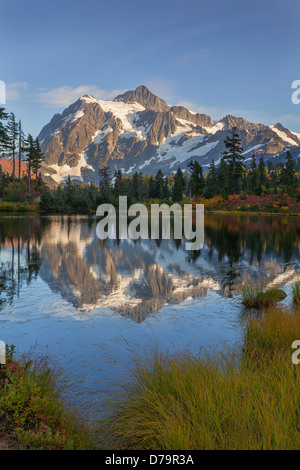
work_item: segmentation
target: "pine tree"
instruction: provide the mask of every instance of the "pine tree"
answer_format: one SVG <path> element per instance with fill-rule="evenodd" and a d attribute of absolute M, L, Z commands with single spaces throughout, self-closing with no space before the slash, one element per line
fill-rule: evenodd
<path fill-rule="evenodd" d="M 191 161 L 188 165 L 190 169 L 190 183 L 191 195 L 194 196 L 198 197 L 202 194 L 205 187 L 205 180 L 203 176 L 203 170 L 201 165 L 196 161 L 195 162 Z"/>
<path fill-rule="evenodd" d="M 181 169 L 179 167 L 175 175 L 174 180 L 174 185 L 172 191 L 172 197 L 173 201 L 177 202 L 181 201 L 183 197 L 183 193 L 185 186 L 185 181 L 184 176 Z"/>
<path fill-rule="evenodd" d="M 7 148 L 8 152 L 12 157 L 13 162 L 12 175 L 13 179 L 15 176 L 15 159 L 17 146 L 18 136 L 18 124 L 16 121 L 14 113 L 10 113 L 8 118 L 8 122 L 6 128 L 6 132 L 8 137 Z"/>
<path fill-rule="evenodd" d="M 8 142 L 8 137 L 7 132 L 2 122 L 8 118 L 8 114 L 6 112 L 5 114 L 5 109 L 2 107 L 0 107 L 0 153 L 3 154 L 7 148 Z"/>
<path fill-rule="evenodd" d="M 267 163 L 267 165 L 269 173 L 274 170 L 274 164 L 272 160 L 268 160 Z"/>
<path fill-rule="evenodd" d="M 249 173 L 249 192 L 252 194 L 256 194 L 257 190 L 257 171 L 256 156 L 253 154 L 251 158 L 250 168 Z"/>
<path fill-rule="evenodd" d="M 260 195 L 261 193 L 267 185 L 267 180 L 266 167 L 263 156 L 261 156 L 260 159 L 258 169 L 259 178 L 258 179 L 258 194 Z"/>
<path fill-rule="evenodd" d="M 219 190 L 223 197 L 228 197 L 229 193 L 229 167 L 224 157 L 222 157 L 219 165 L 217 170 L 218 178 Z"/>
<path fill-rule="evenodd" d="M 218 194 L 219 190 L 218 183 L 218 175 L 213 158 L 212 161 L 210 165 L 208 175 L 207 173 L 206 185 L 205 196 L 208 197 L 212 197 L 217 194 Z"/>
<path fill-rule="evenodd" d="M 115 197 L 123 196 L 125 193 L 125 184 L 123 178 L 123 176 L 121 170 L 115 170 L 114 175 L 114 193 Z"/>
<path fill-rule="evenodd" d="M 27 195 L 30 196 L 30 192 L 31 186 L 30 188 L 31 182 L 31 169 L 32 161 L 33 161 L 36 150 L 35 142 L 31 134 L 28 134 L 27 138 L 25 141 L 23 150 L 24 150 L 27 157 L 28 170 L 27 171 Z"/>
<path fill-rule="evenodd" d="M 271 186 L 274 190 L 274 193 L 277 194 L 278 179 L 278 175 L 276 167 L 271 173 Z"/>
<path fill-rule="evenodd" d="M 149 197 L 150 198 L 152 199 L 156 197 L 156 185 L 155 180 L 153 175 L 151 175 L 149 182 L 149 189 L 148 193 Z"/>
<path fill-rule="evenodd" d="M 3 192 L 3 178 L 4 180 L 3 176 L 2 165 L 0 165 L 0 198 L 2 198 Z"/>
<path fill-rule="evenodd" d="M 35 150 L 33 155 L 31 164 L 33 172 L 35 175 L 35 180 L 36 186 L 37 188 L 38 178 L 38 172 L 42 164 L 43 160 L 43 153 L 40 147 L 39 141 L 37 137 L 34 143 Z"/>
<path fill-rule="evenodd" d="M 236 194 L 240 192 L 241 183 L 245 168 L 243 164 L 244 157 L 242 153 L 243 153 L 243 149 L 241 145 L 241 141 L 235 127 L 231 128 L 231 135 L 226 137 L 224 142 L 226 149 L 223 153 L 224 157 L 229 163 L 229 178 L 230 176 L 229 185 L 230 185 L 229 189 L 231 193 Z"/>
<path fill-rule="evenodd" d="M 164 179 L 163 193 L 163 197 L 164 199 L 168 199 L 170 194 L 169 193 L 168 183 L 168 179 L 166 176 Z"/>
<path fill-rule="evenodd" d="M 104 166 L 100 168 L 98 172 L 99 174 L 99 186 L 103 196 L 107 197 L 109 195 L 111 188 L 111 173 L 109 169 L 105 166 Z"/>
<path fill-rule="evenodd" d="M 290 151 L 287 151 L 284 168 L 282 169 L 281 182 L 281 183 L 289 188 L 293 191 L 295 188 L 297 184 L 297 178 L 295 172 L 295 163 L 291 154 Z"/>
<path fill-rule="evenodd" d="M 158 170 L 158 171 L 155 178 L 155 197 L 160 199 L 164 198 L 165 189 L 164 188 L 164 176 L 161 170 Z"/>
<path fill-rule="evenodd" d="M 21 161 L 23 150 L 25 138 L 22 128 L 21 120 L 19 120 L 18 129 L 18 178 L 20 182 L 21 176 Z"/>

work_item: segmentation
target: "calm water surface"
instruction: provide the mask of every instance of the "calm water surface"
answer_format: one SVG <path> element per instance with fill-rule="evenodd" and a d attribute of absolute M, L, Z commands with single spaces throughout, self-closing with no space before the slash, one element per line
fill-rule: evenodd
<path fill-rule="evenodd" d="M 81 216 L 42 216 L 32 215 L 0 215 L 0 338 L 9 344 L 15 344 L 20 352 L 28 352 L 33 346 L 35 354 L 47 354 L 50 360 L 59 364 L 68 370 L 74 382 L 72 397 L 87 405 L 100 402 L 114 389 L 127 379 L 131 372 L 132 358 L 139 354 L 146 354 L 154 350 L 167 351 L 189 349 L 196 353 L 202 347 L 234 343 L 240 338 L 243 327 L 243 313 L 238 295 L 241 284 L 250 279 L 282 287 L 290 295 L 292 283 L 300 279 L 300 218 L 277 216 L 223 215 L 211 214 L 205 217 L 205 244 L 200 252 L 188 252 L 179 240 L 146 240 L 134 242 L 130 240 L 98 240 L 96 236 L 96 218 Z M 286 303 L 292 302 L 288 294 Z"/>

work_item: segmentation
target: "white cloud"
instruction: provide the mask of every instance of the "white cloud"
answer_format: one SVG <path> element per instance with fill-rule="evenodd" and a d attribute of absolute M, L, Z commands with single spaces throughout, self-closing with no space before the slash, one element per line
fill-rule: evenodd
<path fill-rule="evenodd" d="M 15 82 L 13 83 L 6 83 L 6 98 L 7 102 L 12 101 L 21 100 L 24 95 L 26 91 L 28 88 L 28 83 L 26 82 Z"/>
<path fill-rule="evenodd" d="M 123 90 L 109 90 L 101 89 L 95 86 L 91 85 L 82 85 L 74 88 L 69 86 L 65 86 L 37 93 L 36 98 L 37 101 L 44 104 L 55 107 L 59 106 L 63 107 L 68 106 L 77 100 L 77 99 L 85 94 L 93 95 L 96 98 L 103 100 L 109 100 L 115 98 L 118 94 L 123 93 Z"/>

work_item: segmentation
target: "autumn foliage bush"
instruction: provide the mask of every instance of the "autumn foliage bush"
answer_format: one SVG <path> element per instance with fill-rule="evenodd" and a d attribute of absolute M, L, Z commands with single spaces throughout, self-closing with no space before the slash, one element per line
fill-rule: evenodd
<path fill-rule="evenodd" d="M 67 410 L 61 396 L 61 391 L 58 385 L 58 374 L 54 368 L 50 368 L 44 360 L 35 361 L 29 360 L 14 360 L 14 346 L 7 349 L 7 364 L 0 369 L 0 415 L 4 418 L 6 434 L 14 438 L 22 448 L 52 450 L 67 450 L 86 449 L 91 447 L 91 443 L 88 429 L 85 423 L 82 423 L 75 411 Z"/>

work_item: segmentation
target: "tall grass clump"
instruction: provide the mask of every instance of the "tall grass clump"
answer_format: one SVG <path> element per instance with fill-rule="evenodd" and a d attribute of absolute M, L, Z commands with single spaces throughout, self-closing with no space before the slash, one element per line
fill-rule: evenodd
<path fill-rule="evenodd" d="M 14 348 L 8 348 L 7 355 L 7 364 L 0 369 L 0 401 L 1 431 L 2 439 L 13 442 L 15 447 L 26 449 L 65 450 L 87 449 L 92 447 L 91 433 L 87 423 L 76 410 L 67 405 L 62 398 L 63 389 L 60 372 L 55 368 L 50 368 L 45 359 L 29 360 L 25 358 L 14 359 Z"/>
<path fill-rule="evenodd" d="M 247 322 L 245 332 L 244 343 L 245 353 L 258 355 L 262 358 L 276 353 L 280 353 L 288 355 L 291 351 L 291 345 L 293 341 L 300 338 L 300 313 L 291 309 L 274 307 L 269 309 L 261 316 L 250 317 Z"/>
<path fill-rule="evenodd" d="M 291 360 L 291 343 L 296 339 L 300 339 L 300 317 L 283 311 L 275 310 L 259 319 L 253 319 L 247 325 L 243 345 L 244 352 L 239 348 L 232 351 L 225 349 L 221 351 L 216 350 L 196 355 L 189 353 L 175 355 L 155 353 L 151 358 L 136 361 L 134 376 L 118 395 L 110 402 L 110 415 L 100 423 L 98 432 L 101 447 L 107 449 L 170 450 L 217 449 L 300 449 L 300 367 L 293 364 Z"/>
<path fill-rule="evenodd" d="M 298 283 L 295 283 L 292 289 L 293 299 L 294 303 L 299 304 L 300 306 L 300 282 L 296 282 Z"/>
<path fill-rule="evenodd" d="M 247 283 L 241 287 L 242 302 L 247 308 L 264 309 L 274 306 L 278 302 L 284 299 L 286 296 L 285 292 L 280 289 L 273 288 L 266 291 L 262 284 Z"/>

